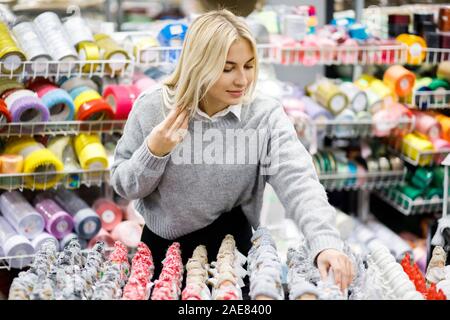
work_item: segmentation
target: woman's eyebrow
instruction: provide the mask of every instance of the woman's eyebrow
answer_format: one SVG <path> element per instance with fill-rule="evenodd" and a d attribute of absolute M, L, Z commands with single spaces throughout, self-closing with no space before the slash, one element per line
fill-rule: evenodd
<path fill-rule="evenodd" d="M 226 61 L 226 64 L 230 64 L 235 65 L 238 63 L 231 61 Z M 247 61 L 246 63 L 248 63 L 255 59 L 253 56 L 252 58 Z"/>

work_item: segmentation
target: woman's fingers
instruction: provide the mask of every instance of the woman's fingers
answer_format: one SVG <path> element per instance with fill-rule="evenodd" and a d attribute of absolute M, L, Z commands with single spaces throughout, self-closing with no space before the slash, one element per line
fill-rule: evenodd
<path fill-rule="evenodd" d="M 162 122 L 163 126 L 169 129 L 172 125 L 179 115 L 181 111 L 181 109 L 177 107 L 171 110 L 168 115 Z"/>
<path fill-rule="evenodd" d="M 180 129 L 183 124 L 188 116 L 188 114 L 186 110 L 183 110 L 183 111 L 179 113 L 175 119 L 170 127 L 169 131 L 171 134 L 177 130 Z"/>

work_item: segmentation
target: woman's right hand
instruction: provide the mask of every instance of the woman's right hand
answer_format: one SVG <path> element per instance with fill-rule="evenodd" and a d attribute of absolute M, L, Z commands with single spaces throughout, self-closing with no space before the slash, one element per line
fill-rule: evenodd
<path fill-rule="evenodd" d="M 147 145 L 151 153 L 156 156 L 162 157 L 170 153 L 185 137 L 188 127 L 188 122 L 189 118 L 187 110 L 182 111 L 178 108 L 171 110 L 167 117 L 151 131 L 147 139 Z"/>

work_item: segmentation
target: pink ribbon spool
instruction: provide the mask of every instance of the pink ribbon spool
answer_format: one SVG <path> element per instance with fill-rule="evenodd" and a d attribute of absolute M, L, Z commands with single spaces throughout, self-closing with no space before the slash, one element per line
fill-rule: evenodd
<path fill-rule="evenodd" d="M 102 228 L 97 235 L 94 236 L 89 242 L 87 247 L 90 248 L 94 247 L 97 241 L 102 241 L 105 243 L 106 247 L 110 248 L 114 246 L 114 240 L 112 236 L 111 236 L 109 232 Z"/>
<path fill-rule="evenodd" d="M 441 137 L 441 133 L 442 131 L 440 123 L 432 116 L 426 113 L 420 111 L 414 110 L 413 113 L 415 115 L 416 119 L 415 131 L 427 137 L 431 140 L 437 139 Z"/>
<path fill-rule="evenodd" d="M 111 233 L 112 238 L 116 241 L 119 241 L 129 247 L 136 248 L 140 241 L 142 233 L 142 227 L 135 221 L 131 221 L 123 221 L 118 224 Z"/>
<path fill-rule="evenodd" d="M 373 131 L 375 136 L 380 137 L 384 137 L 389 135 L 392 129 L 396 127 L 398 123 L 399 118 L 397 114 L 391 112 L 390 113 L 388 109 L 382 109 L 378 111 L 373 115 L 374 126 L 373 124 Z"/>
<path fill-rule="evenodd" d="M 412 111 L 404 105 L 400 103 L 395 102 L 390 104 L 386 104 L 386 107 L 390 112 L 395 113 L 401 123 L 393 130 L 392 134 L 397 135 L 404 135 L 411 132 L 414 128 L 415 124 L 415 117 Z"/>

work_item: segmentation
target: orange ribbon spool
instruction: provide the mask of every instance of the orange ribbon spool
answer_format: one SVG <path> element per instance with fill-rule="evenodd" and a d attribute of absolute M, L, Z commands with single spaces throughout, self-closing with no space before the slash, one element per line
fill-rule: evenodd
<path fill-rule="evenodd" d="M 384 83 L 398 96 L 401 97 L 405 97 L 411 94 L 414 87 L 416 77 L 412 72 L 400 65 L 395 65 L 388 68 L 384 74 L 383 79 Z"/>

